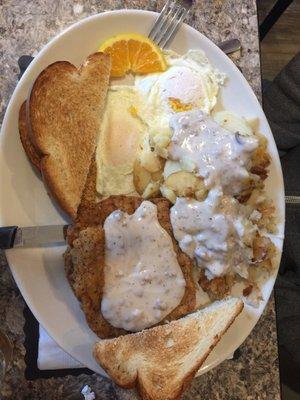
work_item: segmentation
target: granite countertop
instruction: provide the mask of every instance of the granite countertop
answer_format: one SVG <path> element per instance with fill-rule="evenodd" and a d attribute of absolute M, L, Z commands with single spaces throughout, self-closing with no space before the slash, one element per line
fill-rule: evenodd
<path fill-rule="evenodd" d="M 115 8 L 137 8 L 155 10 L 160 10 L 164 2 L 151 0 L 106 0 L 102 1 L 90 0 L 0 0 L 0 120 L 2 121 L 9 99 L 17 83 L 18 68 L 17 61 L 20 55 L 27 54 L 34 55 L 55 35 L 71 24 L 89 15 Z M 233 360 L 228 360 L 203 376 L 194 379 L 190 388 L 184 395 L 182 399 L 208 399 L 229 400 L 280 399 L 274 303 L 272 298 L 259 322 L 251 334 L 236 353 Z M 24 377 L 25 364 L 24 359 L 25 350 L 23 344 L 24 338 L 23 329 L 24 319 L 23 315 L 24 301 L 11 275 L 6 263 L 4 254 L 0 252 L 0 319 L 1 329 L 7 333 L 14 345 L 14 357 L 5 379 L 0 388 L 0 399 L 28 399 L 32 400 L 43 399 L 51 400 L 62 399 L 83 399 L 80 390 L 85 384 L 89 384 L 96 394 L 96 400 L 114 400 L 137 399 L 135 392 L 122 390 L 109 381 L 96 375 L 81 375 L 77 377 L 69 376 L 62 378 L 41 379 L 27 382 Z M 234 37 L 240 38 L 243 46 L 242 54 L 233 54 L 233 59 L 253 88 L 259 99 L 261 95 L 260 65 L 256 5 L 255 0 L 196 0 L 194 4 L 188 23 L 216 42 Z"/>

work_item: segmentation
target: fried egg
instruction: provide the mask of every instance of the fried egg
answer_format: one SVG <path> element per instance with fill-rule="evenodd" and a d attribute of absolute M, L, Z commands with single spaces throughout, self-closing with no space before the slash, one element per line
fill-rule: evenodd
<path fill-rule="evenodd" d="M 145 98 L 146 109 L 142 110 L 142 117 L 152 130 L 166 129 L 169 125 L 169 119 L 172 114 L 176 112 L 186 111 L 197 108 L 208 113 L 212 110 L 216 103 L 220 85 L 224 83 L 225 76 L 213 68 L 202 51 L 198 50 L 190 50 L 186 55 L 180 56 L 173 52 L 168 52 L 166 55 L 167 62 L 169 67 L 165 72 L 152 74 L 145 77 L 136 77 L 135 82 L 135 86 Z"/>
<path fill-rule="evenodd" d="M 167 150 L 172 135 L 169 125 L 170 117 L 178 112 L 191 110 L 197 108 L 210 113 L 216 103 L 220 85 L 224 83 L 225 76 L 213 68 L 203 52 L 199 50 L 191 50 L 186 54 L 182 56 L 170 51 L 165 54 L 169 69 L 163 72 L 134 77 L 134 86 L 113 84 L 109 90 L 96 154 L 97 166 L 97 192 L 103 196 L 137 194 L 134 182 L 142 179 L 134 179 L 134 161 L 139 160 L 139 170 L 145 175 L 141 168 L 152 174 L 161 175 L 162 169 L 161 157 L 167 158 Z M 150 187 L 157 184 L 157 178 L 149 182 Z M 149 190 L 145 186 L 143 193 L 147 199 Z M 181 170 L 187 170 L 186 165 L 180 165 Z M 137 192 L 141 194 L 141 187 Z"/>
<path fill-rule="evenodd" d="M 118 195 L 136 194 L 135 187 L 133 181 L 133 165 L 139 150 L 140 145 L 147 130 L 147 128 L 137 114 L 137 110 L 142 108 L 142 104 L 143 100 L 135 87 L 129 86 L 113 86 L 108 90 L 107 100 L 102 122 L 96 154 L 97 170 L 97 192 L 103 196 Z"/>

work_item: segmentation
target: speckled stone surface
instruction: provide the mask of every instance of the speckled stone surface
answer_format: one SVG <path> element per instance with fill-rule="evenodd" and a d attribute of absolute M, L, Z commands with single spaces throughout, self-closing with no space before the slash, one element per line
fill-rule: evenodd
<path fill-rule="evenodd" d="M 115 8 L 135 8 L 161 10 L 163 1 L 109 0 L 102 1 L 90 0 L 81 1 L 63 0 L 0 0 L 0 121 L 2 121 L 9 99 L 17 83 L 18 68 L 17 61 L 20 55 L 25 54 L 35 55 L 52 37 L 71 24 L 89 15 Z M 242 346 L 236 359 L 226 361 L 205 375 L 194 380 L 189 390 L 184 394 L 183 399 L 220 400 L 241 400 L 280 399 L 274 304 L 271 300 L 258 324 Z M 14 358 L 4 381 L 0 386 L 0 400 L 20 399 L 77 400 L 84 398 L 79 392 L 85 384 L 89 384 L 96 394 L 96 400 L 133 400 L 138 398 L 135 392 L 120 389 L 110 382 L 96 375 L 88 376 L 42 379 L 31 382 L 24 380 L 24 354 L 23 313 L 24 301 L 7 267 L 4 255 L 0 252 L 0 327 L 9 335 L 14 347 Z M 259 98 L 261 94 L 259 52 L 256 5 L 254 0 L 196 0 L 194 4 L 188 23 L 216 42 L 237 36 L 243 44 L 243 52 L 232 56 Z"/>

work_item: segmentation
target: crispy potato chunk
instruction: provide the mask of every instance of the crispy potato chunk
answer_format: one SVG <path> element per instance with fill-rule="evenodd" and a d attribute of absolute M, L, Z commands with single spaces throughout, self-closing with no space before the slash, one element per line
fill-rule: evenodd
<path fill-rule="evenodd" d="M 151 181 L 151 173 L 142 166 L 140 160 L 135 160 L 133 170 L 133 182 L 136 190 L 141 196 L 148 185 Z"/>
<path fill-rule="evenodd" d="M 252 166 L 250 172 L 254 174 L 260 176 L 261 180 L 265 180 L 267 178 L 268 174 L 268 173 L 267 169 L 270 163 L 270 157 L 268 153 L 267 152 L 267 140 L 266 138 L 262 136 L 258 136 L 259 140 L 259 145 L 252 155 Z"/>
<path fill-rule="evenodd" d="M 161 180 L 162 178 L 163 173 L 163 169 L 161 169 L 155 172 L 151 173 L 151 177 L 152 181 L 156 182 Z"/>
<path fill-rule="evenodd" d="M 176 195 L 173 190 L 161 184 L 160 191 L 162 195 L 162 196 L 169 200 L 171 203 L 175 204 L 176 200 Z"/>
<path fill-rule="evenodd" d="M 207 292 L 212 299 L 221 299 L 226 295 L 229 293 L 230 287 L 231 282 L 228 282 L 226 276 L 218 277 L 216 277 L 210 280 L 206 277 L 204 271 L 202 271 L 200 276 L 199 283 L 199 284 L 204 291 Z"/>
<path fill-rule="evenodd" d="M 214 114 L 214 120 L 224 128 L 232 132 L 238 132 L 243 136 L 249 136 L 253 134 L 252 128 L 246 119 L 235 114 L 231 112 L 225 111 L 220 111 Z"/>
<path fill-rule="evenodd" d="M 259 236 L 259 235 L 254 238 L 253 243 L 253 260 L 255 264 L 261 267 L 265 268 L 269 270 L 272 269 L 272 258 L 275 256 L 276 252 L 276 248 L 272 241 L 267 237 Z"/>
<path fill-rule="evenodd" d="M 160 191 L 160 182 L 158 181 L 156 182 L 150 182 L 145 189 L 142 195 L 143 198 L 146 199 L 152 198 L 158 196 Z"/>
<path fill-rule="evenodd" d="M 142 152 L 140 156 L 140 161 L 142 166 L 151 173 L 159 171 L 162 167 L 162 164 L 160 158 L 155 153 L 151 151 L 146 151 L 148 152 Z"/>
<path fill-rule="evenodd" d="M 194 197 L 196 191 L 200 191 L 204 186 L 203 180 L 195 176 L 193 173 L 184 171 L 179 171 L 168 176 L 164 183 L 165 186 L 170 189 L 174 192 L 176 196 L 181 197 Z"/>

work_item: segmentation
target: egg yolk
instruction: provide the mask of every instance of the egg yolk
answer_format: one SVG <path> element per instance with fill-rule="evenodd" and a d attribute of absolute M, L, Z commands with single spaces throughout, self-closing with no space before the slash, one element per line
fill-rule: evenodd
<path fill-rule="evenodd" d="M 169 98 L 168 100 L 170 105 L 173 110 L 173 111 L 178 112 L 182 112 L 191 110 L 193 107 L 193 105 L 189 103 L 187 104 L 182 103 L 180 100 L 180 99 L 173 98 Z"/>

